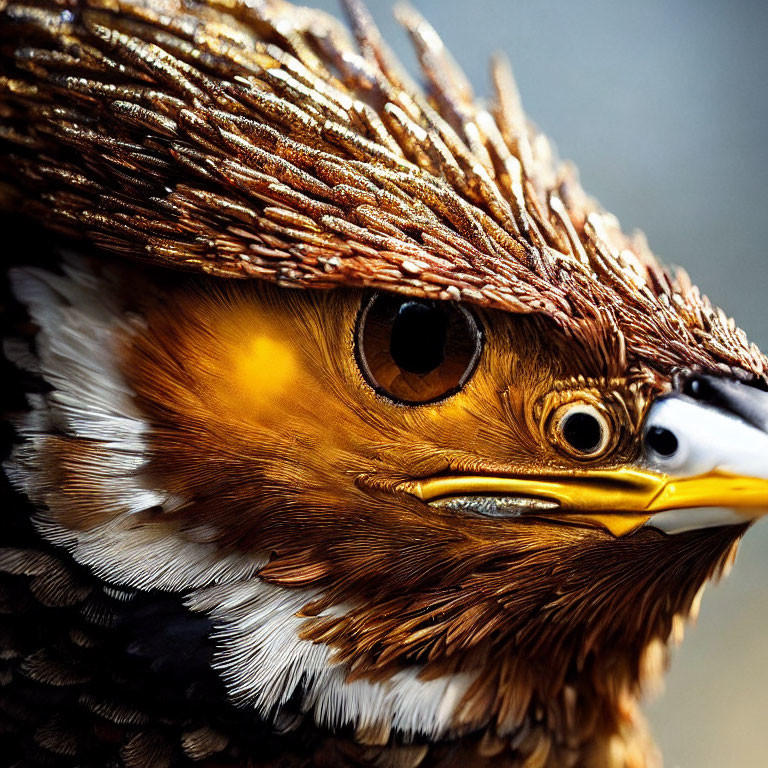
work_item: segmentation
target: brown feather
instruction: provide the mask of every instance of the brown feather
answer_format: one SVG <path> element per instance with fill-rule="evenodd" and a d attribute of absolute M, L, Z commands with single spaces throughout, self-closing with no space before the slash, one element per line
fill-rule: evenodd
<path fill-rule="evenodd" d="M 14 148 L 4 161 L 32 212 L 50 225 L 88 237 L 105 250 L 220 275 L 264 278 L 289 286 L 373 285 L 389 290 L 547 316 L 599 358 L 617 340 L 630 358 L 666 372 L 679 365 L 752 377 L 765 377 L 767 360 L 681 273 L 674 275 L 660 267 L 641 240 L 624 237 L 614 220 L 582 192 L 570 166 L 557 163 L 546 139 L 525 121 L 508 67 L 498 58 L 492 68 L 497 97 L 489 112 L 476 100 L 467 81 L 427 23 L 413 9 L 399 13 L 415 44 L 426 82 L 426 93 L 415 85 L 389 53 L 359 0 L 346 3 L 356 43 L 331 16 L 276 0 L 255 4 L 133 0 L 118 4 L 91 0 L 84 8 L 78 3 L 8 4 L 1 13 L 5 40 L 0 51 L 0 99 L 7 126 L 2 138 Z"/>
<path fill-rule="evenodd" d="M 550 438 L 549 419 L 561 404 L 576 398 L 602 407 L 613 439 L 590 467 L 608 469 L 637 461 L 644 417 L 654 398 L 669 391 L 678 367 L 765 381 L 768 361 L 681 273 L 673 275 L 582 192 L 571 168 L 554 160 L 548 141 L 526 121 L 507 65 L 494 61 L 495 102 L 486 110 L 426 22 L 409 8 L 399 12 L 423 67 L 423 90 L 401 69 L 358 0 L 346 2 L 354 39 L 330 16 L 282 2 L 146 0 L 31 1 L 0 4 L 0 139 L 15 149 L 1 160 L 10 175 L 0 199 L 22 201 L 38 220 L 107 251 L 153 263 L 143 267 L 63 261 L 65 276 L 27 274 L 27 302 L 41 327 L 35 364 L 50 390 L 33 399 L 25 436 L 12 461 L 16 482 L 35 504 L 33 546 L 11 546 L 0 555 L 1 597 L 25 629 L 2 640 L 4 680 L 14 681 L 1 713 L 30 730 L 35 749 L 76 757 L 95 743 L 125 765 L 227 764 L 429 766 L 650 767 L 658 763 L 635 702 L 666 665 L 666 647 L 697 607 L 702 587 L 732 561 L 743 527 L 663 535 L 648 527 L 625 537 L 528 513 L 508 520 L 463 514 L 421 502 L 398 487 L 402 482 L 447 473 L 563 473 L 584 466 Z M 450 735 L 430 741 L 377 716 L 334 732 L 313 726 L 306 669 L 278 704 L 250 710 L 260 679 L 238 689 L 231 681 L 262 650 L 246 644 L 233 661 L 220 651 L 233 636 L 255 634 L 253 607 L 265 595 L 280 594 L 302 647 L 329 652 L 326 663 L 347 683 L 385 684 L 411 672 L 418 683 L 467 680 L 449 702 Z M 485 333 L 485 349 L 469 382 L 446 400 L 406 408 L 379 395 L 363 376 L 354 353 L 356 322 L 369 288 L 472 304 Z M 204 673 L 216 677 L 208 699 L 197 701 L 198 667 L 156 705 L 147 685 L 134 695 L 132 671 L 156 685 L 155 666 L 176 650 L 172 643 L 142 668 L 142 642 L 118 644 L 133 600 L 174 600 L 185 621 L 206 622 Z M 66 313 L 76 329 L 57 361 L 46 337 Z M 39 718 L 24 698 L 41 689 L 48 692 Z M 87 719 L 83 737 L 66 705 L 59 717 L 57 696 Z M 45 621 L 37 642 L 34 611 L 67 619 Z M 192 277 L 153 269 L 157 265 L 191 270 Z M 263 729 L 255 746 L 248 740 L 254 723 Z"/>

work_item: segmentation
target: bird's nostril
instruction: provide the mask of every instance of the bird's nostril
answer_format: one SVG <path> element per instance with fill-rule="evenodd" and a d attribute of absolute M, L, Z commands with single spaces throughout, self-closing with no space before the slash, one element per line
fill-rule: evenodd
<path fill-rule="evenodd" d="M 678 449 L 678 442 L 677 438 L 673 432 L 663 427 L 652 426 L 646 434 L 646 442 L 649 447 L 660 456 L 669 457 L 675 454 Z"/>
<path fill-rule="evenodd" d="M 683 393 L 695 400 L 707 402 L 712 400 L 716 394 L 713 388 L 706 378 L 698 376 L 692 376 L 685 381 L 682 388 Z"/>

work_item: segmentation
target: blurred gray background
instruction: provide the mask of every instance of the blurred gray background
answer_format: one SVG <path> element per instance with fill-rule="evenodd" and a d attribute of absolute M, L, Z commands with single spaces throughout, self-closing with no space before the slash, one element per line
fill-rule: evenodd
<path fill-rule="evenodd" d="M 493 50 L 505 50 L 511 58 L 528 115 L 555 141 L 561 156 L 577 162 L 585 188 L 618 216 L 626 229 L 643 228 L 654 251 L 665 261 L 686 267 L 700 287 L 729 313 L 765 351 L 768 346 L 768 217 L 765 210 L 768 203 L 768 2 L 694 0 L 626 2 L 603 0 L 413 0 L 413 4 L 432 22 L 481 95 L 488 95 L 487 59 Z M 677 653 L 663 694 L 647 707 L 668 768 L 762 768 L 768 765 L 768 520 L 764 520 L 745 538 L 733 575 L 705 593 L 700 619 Z M 368 0 L 368 5 L 395 50 L 414 69 L 406 37 L 393 20 L 390 0 Z M 303 0 L 307 4 L 338 12 L 335 0 Z"/>

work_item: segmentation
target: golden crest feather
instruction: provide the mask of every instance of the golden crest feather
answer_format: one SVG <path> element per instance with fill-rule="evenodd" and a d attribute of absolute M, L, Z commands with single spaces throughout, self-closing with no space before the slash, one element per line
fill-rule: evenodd
<path fill-rule="evenodd" d="M 668 372 L 682 366 L 764 379 L 768 361 L 727 317 L 696 290 L 684 273 L 673 274 L 659 265 L 640 236 L 625 237 L 616 221 L 583 192 L 570 165 L 557 162 L 549 142 L 524 116 L 509 66 L 501 57 L 492 62 L 493 102 L 482 104 L 432 28 L 413 8 L 401 7 L 397 16 L 410 34 L 421 65 L 425 89 L 416 85 L 389 51 L 360 0 L 344 2 L 353 34 L 330 15 L 276 0 L 183 3 L 178 0 L 8 3 L 2 12 L 3 47 L 0 56 L 0 100 L 5 126 L 1 138 L 14 146 L 3 162 L 18 184 L 4 196 L 23 194 L 33 215 L 65 231 L 82 235 L 109 251 L 224 276 L 261 278 L 293 286 L 370 286 L 432 298 L 451 299 L 522 313 L 544 313 L 586 347 L 618 346 L 629 362 Z"/>

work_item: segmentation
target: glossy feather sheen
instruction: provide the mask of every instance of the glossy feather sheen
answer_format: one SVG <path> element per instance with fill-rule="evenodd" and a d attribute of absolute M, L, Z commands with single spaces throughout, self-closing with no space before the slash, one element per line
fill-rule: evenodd
<path fill-rule="evenodd" d="M 680 364 L 763 377 L 767 361 L 736 327 L 693 288 L 684 272 L 675 276 L 660 267 L 641 238 L 626 238 L 615 221 L 582 192 L 571 167 L 558 163 L 546 138 L 526 122 L 507 63 L 496 59 L 492 69 L 495 97 L 489 108 L 481 104 L 433 30 L 414 10 L 402 7 L 398 16 L 411 35 L 427 85 L 421 90 L 393 58 L 359 0 L 345 3 L 353 35 L 329 15 L 276 0 L 242 4 L 132 0 L 118 4 L 93 0 L 86 6 L 8 4 L 3 12 L 0 95 L 10 129 L 2 134 L 13 150 L 8 167 L 28 205 L 53 226 L 86 236 L 106 250 L 221 275 L 264 278 L 290 286 L 363 285 L 547 316 L 600 356 L 618 335 L 630 358 L 667 370 Z"/>
<path fill-rule="evenodd" d="M 13 617 L 0 668 L 0 712 L 20 757 L 36 765 L 333 765 L 641 768 L 658 764 L 636 705 L 643 685 L 657 679 L 685 618 L 696 611 L 703 585 L 731 563 L 742 527 L 685 532 L 671 538 L 647 528 L 625 537 L 528 513 L 514 517 L 467 514 L 450 505 L 430 505 L 397 488 L 408 481 L 443 474 L 536 473 L 629 465 L 640 457 L 643 419 L 653 399 L 670 390 L 675 369 L 689 368 L 764 382 L 768 361 L 686 278 L 661 268 L 640 238 L 627 238 L 552 155 L 550 143 L 525 120 L 506 64 L 494 62 L 495 101 L 483 107 L 431 28 L 413 10 L 400 10 L 423 67 L 424 91 L 402 72 L 357 0 L 346 2 L 352 35 L 327 15 L 281 2 L 43 2 L 0 3 L 0 87 L 5 201 L 18 201 L 42 222 L 95 244 L 98 259 L 62 257 L 59 269 L 14 271 L 12 289 L 33 322 L 6 349 L 17 366 L 37 378 L 6 473 L 33 506 L 14 500 L 14 527 L 0 556 L 0 600 Z M 438 403 L 406 408 L 377 394 L 359 371 L 354 326 L 372 288 L 473 305 L 485 331 L 478 368 L 460 392 Z M 610 435 L 604 452 L 582 461 L 559 439 L 555 416 L 573 401 L 598 410 Z M 161 273 L 156 265 L 184 267 L 191 275 Z M 131 266 L 103 251 L 151 262 Z"/>

